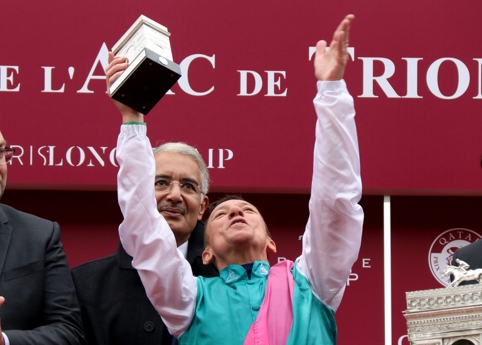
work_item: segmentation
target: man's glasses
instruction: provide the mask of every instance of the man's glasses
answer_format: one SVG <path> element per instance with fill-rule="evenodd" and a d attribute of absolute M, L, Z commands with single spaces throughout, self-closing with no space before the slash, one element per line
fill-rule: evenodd
<path fill-rule="evenodd" d="M 6 147 L 7 148 L 0 149 L 0 164 L 6 163 L 10 162 L 15 152 L 15 150 L 14 148 Z"/>
<path fill-rule="evenodd" d="M 179 184 L 179 186 L 180 190 L 183 195 L 195 195 L 200 193 L 200 186 L 195 183 L 191 182 L 180 183 L 179 181 L 173 180 L 160 179 L 155 181 L 155 189 L 157 192 L 166 193 L 172 190 L 172 185 L 175 183 Z"/>

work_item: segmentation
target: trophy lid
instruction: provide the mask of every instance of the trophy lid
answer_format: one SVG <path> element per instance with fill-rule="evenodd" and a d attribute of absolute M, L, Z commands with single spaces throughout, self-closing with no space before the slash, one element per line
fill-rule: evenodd
<path fill-rule="evenodd" d="M 112 49 L 113 54 L 116 55 L 118 52 L 125 44 L 136 32 L 142 25 L 146 25 L 159 32 L 169 37 L 170 35 L 167 28 L 151 19 L 143 15 L 142 14 L 117 42 Z"/>

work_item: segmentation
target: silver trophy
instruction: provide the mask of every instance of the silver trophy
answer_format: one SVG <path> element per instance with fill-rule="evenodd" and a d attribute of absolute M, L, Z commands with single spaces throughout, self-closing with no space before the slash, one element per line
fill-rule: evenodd
<path fill-rule="evenodd" d="M 110 87 L 110 94 L 112 98 L 130 107 L 143 114 L 147 114 L 176 82 L 181 76 L 180 66 L 173 61 L 169 38 L 170 34 L 166 27 L 146 17 L 141 15 L 129 29 L 113 47 L 112 51 L 115 56 L 126 56 L 130 65 Z"/>

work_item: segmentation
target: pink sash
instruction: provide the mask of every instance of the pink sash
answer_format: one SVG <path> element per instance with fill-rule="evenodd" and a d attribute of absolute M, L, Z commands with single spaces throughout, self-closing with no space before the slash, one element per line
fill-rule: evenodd
<path fill-rule="evenodd" d="M 293 318 L 292 309 L 292 303 L 294 284 L 294 280 L 291 271 L 293 267 L 293 261 L 285 260 L 271 267 L 269 273 L 265 296 L 258 315 L 255 322 L 251 326 L 243 345 L 285 345 L 291 330 Z"/>

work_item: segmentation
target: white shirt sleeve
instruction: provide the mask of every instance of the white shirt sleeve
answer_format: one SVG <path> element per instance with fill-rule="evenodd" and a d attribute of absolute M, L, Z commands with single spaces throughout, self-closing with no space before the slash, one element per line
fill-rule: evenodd
<path fill-rule="evenodd" d="M 154 193 L 155 169 L 155 162 L 151 146 L 146 134 L 146 125 L 122 125 L 117 144 L 117 159 L 119 163 L 118 184 L 118 200 L 124 219 L 119 228 L 119 233 L 122 244 L 128 254 L 133 256 L 133 267 L 137 269 L 149 299 L 161 316 L 170 333 L 178 337 L 187 330 L 194 314 L 197 290 L 197 281 L 188 262 L 177 248 L 175 238 L 168 224 L 158 211 Z"/>
<path fill-rule="evenodd" d="M 354 118 L 355 114 L 352 98 L 348 92 L 344 80 L 337 81 L 317 82 L 318 93 L 314 100 L 314 104 L 317 115 L 314 161 L 311 196 L 309 205 L 310 215 L 303 238 L 303 251 L 297 262 L 297 268 L 309 281 L 316 296 L 326 305 L 336 311 L 341 301 L 351 268 L 358 257 L 361 241 L 364 214 L 359 202 L 362 192 L 357 134 Z"/>

